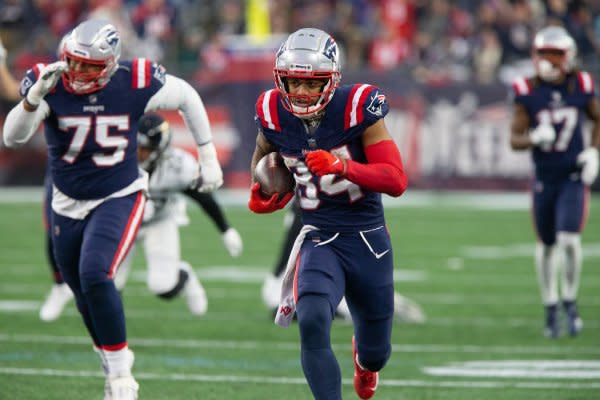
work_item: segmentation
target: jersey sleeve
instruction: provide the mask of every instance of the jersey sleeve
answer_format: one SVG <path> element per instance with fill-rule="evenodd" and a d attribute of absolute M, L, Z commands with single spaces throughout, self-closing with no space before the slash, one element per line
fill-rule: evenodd
<path fill-rule="evenodd" d="M 530 81 L 522 77 L 517 77 L 519 78 L 514 79 L 511 86 L 511 90 L 509 93 L 511 102 L 513 103 L 526 104 L 529 97 L 532 91 L 532 85 Z"/>
<path fill-rule="evenodd" d="M 131 87 L 135 89 L 148 91 L 151 95 L 157 92 L 164 86 L 166 77 L 166 69 L 161 65 L 144 58 L 136 58 L 131 61 Z"/>
<path fill-rule="evenodd" d="M 580 92 L 587 98 L 591 98 L 596 96 L 596 93 L 594 80 L 591 74 L 585 71 L 579 71 L 577 74 L 577 79 Z"/>
<path fill-rule="evenodd" d="M 26 97 L 30 89 L 39 77 L 40 71 L 44 68 L 45 64 L 37 64 L 30 68 L 26 73 L 22 80 L 21 80 L 19 92 L 22 97 Z"/>
<path fill-rule="evenodd" d="M 386 96 L 381 89 L 375 86 L 367 84 L 354 84 L 347 97 L 344 113 L 344 130 L 351 130 L 358 127 L 361 132 L 379 120 L 385 117 L 389 111 L 389 106 L 386 100 Z"/>
<path fill-rule="evenodd" d="M 278 107 L 279 91 L 275 89 L 271 89 L 262 93 L 258 98 L 255 107 L 256 114 L 255 115 L 255 121 L 259 130 L 264 133 L 271 131 L 281 131 L 281 127 L 279 119 Z"/>

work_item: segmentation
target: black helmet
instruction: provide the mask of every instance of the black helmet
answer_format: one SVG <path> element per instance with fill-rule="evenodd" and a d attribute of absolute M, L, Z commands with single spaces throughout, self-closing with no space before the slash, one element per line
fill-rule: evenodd
<path fill-rule="evenodd" d="M 156 162 L 169 145 L 171 138 L 169 124 L 163 117 L 156 113 L 145 113 L 140 119 L 138 123 L 138 128 L 137 137 L 138 147 L 144 148 L 150 150 L 150 156 L 145 160 L 140 160 L 140 166 L 146 170 L 152 170 Z"/>

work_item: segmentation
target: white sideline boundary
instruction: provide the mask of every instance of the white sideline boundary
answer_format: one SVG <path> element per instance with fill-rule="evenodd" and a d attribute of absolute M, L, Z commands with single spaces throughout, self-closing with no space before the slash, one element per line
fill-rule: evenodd
<path fill-rule="evenodd" d="M 489 210 L 528 210 L 530 206 L 530 198 L 528 192 L 504 192 L 496 191 L 492 192 L 462 191 L 425 191 L 409 189 L 405 194 L 398 198 L 383 195 L 383 202 L 386 207 L 444 207 Z M 0 203 L 41 203 L 43 198 L 43 187 L 1 187 L 0 194 Z M 242 189 L 224 189 L 216 191 L 216 196 L 219 202 L 225 206 L 241 206 L 246 207 L 249 191 Z"/>
<path fill-rule="evenodd" d="M 594 382 L 582 383 L 534 381 L 513 382 L 509 380 L 488 381 L 442 381 L 383 379 L 378 384 L 387 387 L 418 387 L 441 388 L 480 388 L 487 389 L 508 388 L 531 389 L 595 389 L 600 388 L 600 383 Z M 179 381 L 253 383 L 292 385 L 306 385 L 305 379 L 300 377 L 288 377 L 223 375 L 187 374 L 161 374 L 145 372 L 135 372 L 135 378 L 139 380 Z M 63 370 L 44 368 L 17 368 L 1 367 L 0 374 L 11 375 L 91 378 L 104 378 L 103 373 L 95 371 L 69 370 Z M 352 385 L 352 379 L 342 379 L 343 385 Z"/>

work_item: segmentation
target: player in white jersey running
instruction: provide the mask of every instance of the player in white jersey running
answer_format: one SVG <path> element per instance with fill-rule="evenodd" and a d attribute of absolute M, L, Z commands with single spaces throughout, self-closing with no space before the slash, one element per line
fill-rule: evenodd
<path fill-rule="evenodd" d="M 229 225 L 221 209 L 211 193 L 199 193 L 195 188 L 198 177 L 198 162 L 190 153 L 170 145 L 171 134 L 168 122 L 157 113 L 147 113 L 138 122 L 138 159 L 141 167 L 149 173 L 149 196 L 146 206 L 143 220 L 136 242 L 142 244 L 147 265 L 147 285 L 151 292 L 164 299 L 171 299 L 181 294 L 184 296 L 191 312 L 195 315 L 203 315 L 207 309 L 207 300 L 205 292 L 189 263 L 181 259 L 179 226 L 189 223 L 184 195 L 196 201 L 210 217 L 220 231 L 225 248 L 233 258 L 241 254 L 243 246 L 242 240 L 237 230 Z M 122 264 L 115 278 L 116 288 L 123 288 L 127 279 L 134 253 L 135 246 Z"/>

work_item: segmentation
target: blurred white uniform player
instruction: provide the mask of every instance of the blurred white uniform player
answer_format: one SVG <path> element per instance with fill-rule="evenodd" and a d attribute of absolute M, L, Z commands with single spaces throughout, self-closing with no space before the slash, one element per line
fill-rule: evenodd
<path fill-rule="evenodd" d="M 233 257 L 240 256 L 243 245 L 239 233 L 228 224 L 219 206 L 212 195 L 198 192 L 195 187 L 198 177 L 198 162 L 191 154 L 183 150 L 170 146 L 171 135 L 168 123 L 157 113 L 147 113 L 140 120 L 138 126 L 138 159 L 140 166 L 149 173 L 149 196 L 144 213 L 143 221 L 137 237 L 136 243 L 121 266 L 115 278 L 115 285 L 122 290 L 127 279 L 137 244 L 142 244 L 147 266 L 147 284 L 151 292 L 165 299 L 171 299 L 180 294 L 184 296 L 191 312 L 196 315 L 203 315 L 207 309 L 207 300 L 205 292 L 189 263 L 181 260 L 180 247 L 179 227 L 189 223 L 186 211 L 186 201 L 184 196 L 190 197 L 200 204 L 213 220 L 221 232 L 223 242 L 229 254 Z"/>

